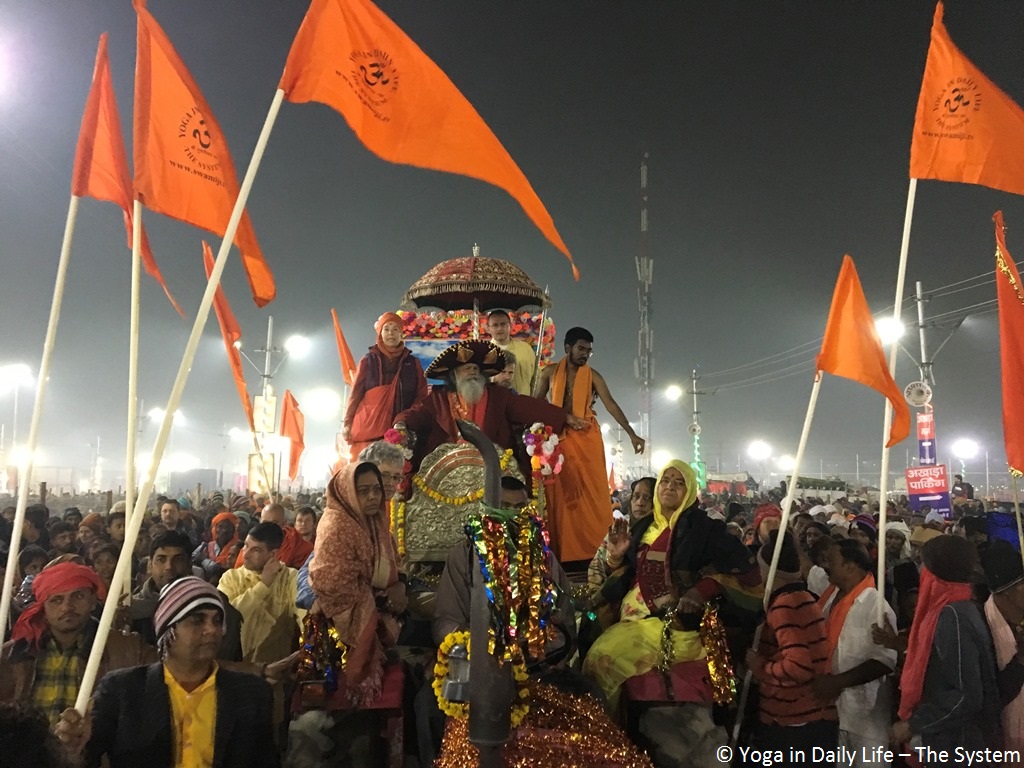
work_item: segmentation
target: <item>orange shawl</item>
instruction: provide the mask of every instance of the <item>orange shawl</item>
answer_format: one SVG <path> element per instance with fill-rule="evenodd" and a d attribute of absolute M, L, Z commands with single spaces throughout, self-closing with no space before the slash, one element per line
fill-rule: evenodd
<path fill-rule="evenodd" d="M 828 616 L 827 621 L 829 656 L 834 656 L 848 614 L 860 594 L 867 589 L 876 586 L 873 573 L 867 573 L 864 577 L 850 592 L 834 601 Z M 819 605 L 823 611 L 830 597 L 837 590 L 833 583 L 823 594 L 819 599 Z"/>
<path fill-rule="evenodd" d="M 593 395 L 593 384 L 592 369 L 588 364 L 577 369 L 573 390 L 573 397 L 570 413 L 580 418 L 590 418 L 595 416 L 591 406 Z M 551 379 L 551 403 L 564 408 L 565 391 L 567 383 L 568 363 L 567 355 L 557 365 Z"/>

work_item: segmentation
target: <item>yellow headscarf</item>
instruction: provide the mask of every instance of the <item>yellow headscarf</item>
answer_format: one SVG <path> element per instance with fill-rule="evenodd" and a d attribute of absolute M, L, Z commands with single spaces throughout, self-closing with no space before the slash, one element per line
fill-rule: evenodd
<path fill-rule="evenodd" d="M 699 491 L 698 484 L 695 472 L 689 464 L 679 459 L 673 459 L 668 462 L 659 473 L 655 485 L 653 521 L 643 535 L 643 543 L 652 543 L 666 528 L 674 526 L 681 512 L 691 506 L 696 499 Z M 677 509 L 664 511 L 658 497 L 657 488 L 668 468 L 673 468 L 682 474 L 686 485 L 685 493 L 681 504 Z"/>

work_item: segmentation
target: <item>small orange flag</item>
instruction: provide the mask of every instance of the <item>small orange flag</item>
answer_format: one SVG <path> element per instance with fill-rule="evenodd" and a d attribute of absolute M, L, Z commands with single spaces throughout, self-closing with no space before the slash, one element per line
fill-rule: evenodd
<path fill-rule="evenodd" d="M 279 87 L 293 104 L 314 101 L 325 104 L 341 113 L 366 147 L 386 161 L 464 175 L 490 183 L 509 193 L 548 240 L 570 260 L 576 280 L 580 275 L 547 210 L 518 166 L 480 116 L 447 76 L 398 26 L 369 0 L 313 0 L 291 49 Z"/>
<path fill-rule="evenodd" d="M 995 257 L 996 263 L 995 276 L 996 280 L 999 313 L 1001 376 L 1002 380 L 1004 436 L 1007 460 L 1010 470 L 1015 473 L 1024 471 L 1024 291 L 1019 273 L 1005 243 L 1003 218 L 1001 211 L 994 214 L 996 245 Z"/>
<path fill-rule="evenodd" d="M 610 468 L 608 480 L 610 492 L 613 493 L 617 491 L 619 486 L 615 476 L 614 464 Z"/>
<path fill-rule="evenodd" d="M 893 418 L 886 447 L 891 447 L 906 438 L 910 431 L 910 413 L 900 389 L 890 374 L 884 352 L 852 258 L 846 254 L 836 286 L 821 349 L 817 359 L 817 369 L 864 384 L 885 396 L 893 406 Z"/>
<path fill-rule="evenodd" d="M 239 192 L 237 177 L 224 135 L 203 95 L 162 29 L 145 7 L 145 0 L 133 0 L 138 18 L 134 129 L 135 192 L 142 204 L 155 211 L 223 236 Z M 263 257 L 247 212 L 243 213 L 234 241 L 239 248 L 255 303 L 262 307 L 274 299 L 276 292 L 274 279 Z"/>
<path fill-rule="evenodd" d="M 253 405 L 247 390 L 240 352 L 235 345 L 241 338 L 240 328 L 228 302 L 222 286 L 218 285 L 213 302 L 214 308 L 221 330 L 228 359 L 237 390 L 245 411 L 250 430 L 255 433 Z M 205 269 L 208 281 L 212 273 L 214 265 L 214 258 L 209 244 L 203 240 L 203 253 Z"/>
<path fill-rule="evenodd" d="M 924 75 L 917 107 L 911 147 L 910 177 L 915 178 L 977 184 L 1017 194 L 1024 194 L 1024 111 L 980 71 L 952 42 L 943 24 L 943 6 L 941 2 L 936 7 Z"/>
<path fill-rule="evenodd" d="M 293 481 L 298 476 L 300 459 L 304 448 L 304 417 L 296 400 L 289 390 L 286 390 L 283 401 L 280 429 L 280 436 L 290 439 L 289 466 L 288 476 Z"/>
<path fill-rule="evenodd" d="M 78 197 L 88 197 L 116 204 L 122 209 L 128 240 L 128 248 L 132 249 L 133 211 L 131 184 L 110 68 L 107 46 L 107 33 L 100 36 L 92 83 L 85 107 L 76 151 L 72 182 L 72 194 Z M 184 317 L 183 312 L 169 291 L 153 255 L 144 229 L 142 229 L 141 258 L 146 272 L 157 281 L 176 310 Z"/>
<path fill-rule="evenodd" d="M 342 332 L 336 311 L 332 308 L 331 313 L 333 322 L 343 378 L 346 384 L 351 387 L 354 383 L 356 374 L 356 365 L 346 340 Z"/>

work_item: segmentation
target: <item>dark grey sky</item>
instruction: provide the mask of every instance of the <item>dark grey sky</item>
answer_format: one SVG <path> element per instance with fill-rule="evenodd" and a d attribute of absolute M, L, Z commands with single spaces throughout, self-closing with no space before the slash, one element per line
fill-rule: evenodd
<path fill-rule="evenodd" d="M 372 321 L 432 264 L 481 245 L 484 255 L 512 260 L 552 291 L 558 328 L 583 324 L 597 335 L 595 364 L 630 415 L 638 405 L 632 373 L 637 327 L 634 260 L 638 241 L 638 165 L 641 147 L 650 152 L 652 252 L 655 259 L 654 329 L 658 387 L 685 380 L 694 364 L 710 374 L 802 346 L 820 337 L 843 253 L 854 256 L 873 309 L 892 303 L 907 188 L 910 135 L 934 6 L 932 2 L 607 2 L 603 0 L 514 3 L 387 1 L 381 7 L 442 67 L 494 130 L 542 198 L 584 275 L 574 284 L 568 266 L 505 193 L 473 180 L 384 163 L 363 148 L 339 115 L 322 105 L 284 105 L 249 203 L 253 223 L 278 283 L 278 299 L 265 311 L 254 308 L 235 255 L 224 274 L 227 291 L 251 348 L 261 343 L 269 310 L 281 336 L 304 332 L 316 342 L 310 360 L 286 362 L 276 383 L 299 397 L 314 386 L 340 386 L 328 312 L 336 306 L 356 355 L 372 342 Z M 37 369 L 65 217 L 74 147 L 100 32 L 108 31 L 115 84 L 129 148 L 136 20 L 128 0 L 0 0 L 0 314 L 5 340 L 0 362 L 24 360 Z M 44 464 L 86 467 L 97 434 L 114 484 L 123 455 L 130 259 L 116 207 L 87 200 L 81 206 L 43 427 Z M 306 5 L 302 0 L 152 0 L 148 5 L 189 66 L 226 132 L 238 171 L 243 173 Z M 971 185 L 920 183 L 907 278 L 934 289 L 993 270 L 992 211 L 1005 210 L 1011 250 L 1024 254 L 1024 200 Z M 954 437 L 971 436 L 990 451 L 993 470 L 1003 468 L 996 315 L 969 319 L 937 357 L 936 417 L 943 459 Z M 812 374 L 802 374 L 720 393 L 702 403 L 706 459 L 732 471 L 750 439 L 764 437 L 779 454 L 795 452 Z M 220 435 L 243 420 L 212 318 L 182 404 L 187 426 L 176 432 L 172 448 L 198 455 L 207 466 L 232 465 L 242 451 Z M 945 11 L 949 34 L 975 63 L 1020 103 L 1024 101 L 1024 7 L 1010 2 L 950 0 Z M 853 473 L 855 457 L 877 463 L 881 435 L 882 401 L 853 384 L 827 380 L 810 446 L 808 470 Z M 147 409 L 166 400 L 190 326 L 173 312 L 154 282 L 143 278 L 140 393 Z M 199 230 L 148 212 L 144 220 L 165 278 L 190 316 L 203 290 Z M 689 457 L 688 415 L 658 396 L 653 414 L 654 446 Z M 705 379 L 709 389 L 810 359 L 814 344 L 773 365 Z M 992 284 L 934 300 L 931 315 L 995 298 Z M 336 424 L 311 425 L 307 445 L 329 443 Z M 20 402 L 20 433 L 27 436 L 30 396 Z M 897 374 L 903 385 L 917 372 L 904 355 Z M 0 401 L 0 422 L 11 423 L 10 396 Z M 894 453 L 894 468 L 903 465 L 910 439 Z M 155 430 L 147 429 L 139 450 L 150 450 Z"/>

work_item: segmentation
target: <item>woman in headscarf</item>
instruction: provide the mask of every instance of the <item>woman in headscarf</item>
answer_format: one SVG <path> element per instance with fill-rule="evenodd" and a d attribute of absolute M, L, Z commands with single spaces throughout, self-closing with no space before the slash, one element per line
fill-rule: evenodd
<path fill-rule="evenodd" d="M 588 583 L 595 588 L 600 588 L 611 571 L 608 566 L 607 559 L 608 536 L 612 535 L 613 529 L 627 530 L 638 521 L 651 514 L 653 510 L 655 477 L 642 477 L 631 484 L 630 495 L 628 500 L 629 510 L 629 518 L 613 512 L 614 518 L 613 525 L 599 547 L 588 568 Z"/>
<path fill-rule="evenodd" d="M 693 469 L 683 461 L 671 460 L 661 472 L 656 482 L 653 514 L 639 521 L 630 532 L 613 532 L 608 541 L 608 562 L 613 571 L 596 595 L 595 609 L 617 622 L 606 628 L 594 643 L 584 661 L 582 672 L 601 686 L 613 708 L 617 705 L 619 689 L 625 680 L 656 668 L 662 660 L 663 617 L 671 610 L 676 614 L 671 632 L 673 662 L 693 661 L 705 657 L 698 630 L 705 603 L 724 596 L 735 607 L 755 617 L 761 605 L 762 593 L 759 570 L 752 555 L 739 539 L 729 534 L 723 521 L 710 519 L 697 502 L 698 484 Z"/>
<path fill-rule="evenodd" d="M 351 461 L 355 462 L 361 450 L 373 442 L 380 440 L 393 423 L 397 415 L 423 400 L 427 395 L 427 385 L 422 366 L 419 361 L 404 344 L 402 335 L 403 321 L 396 313 L 386 312 L 375 322 L 376 342 L 360 361 L 343 422 L 342 436 L 350 447 Z"/>
<path fill-rule="evenodd" d="M 332 620 L 347 648 L 344 691 L 354 708 L 372 701 L 380 694 L 386 649 L 396 644 L 400 629 L 399 617 L 405 612 L 407 604 L 404 584 L 399 578 L 397 549 L 387 527 L 384 509 L 383 482 L 378 468 L 370 462 L 349 465 L 333 476 L 327 491 L 325 512 L 319 524 L 313 557 L 309 566 L 309 581 L 317 597 L 312 612 L 320 611 Z"/>

